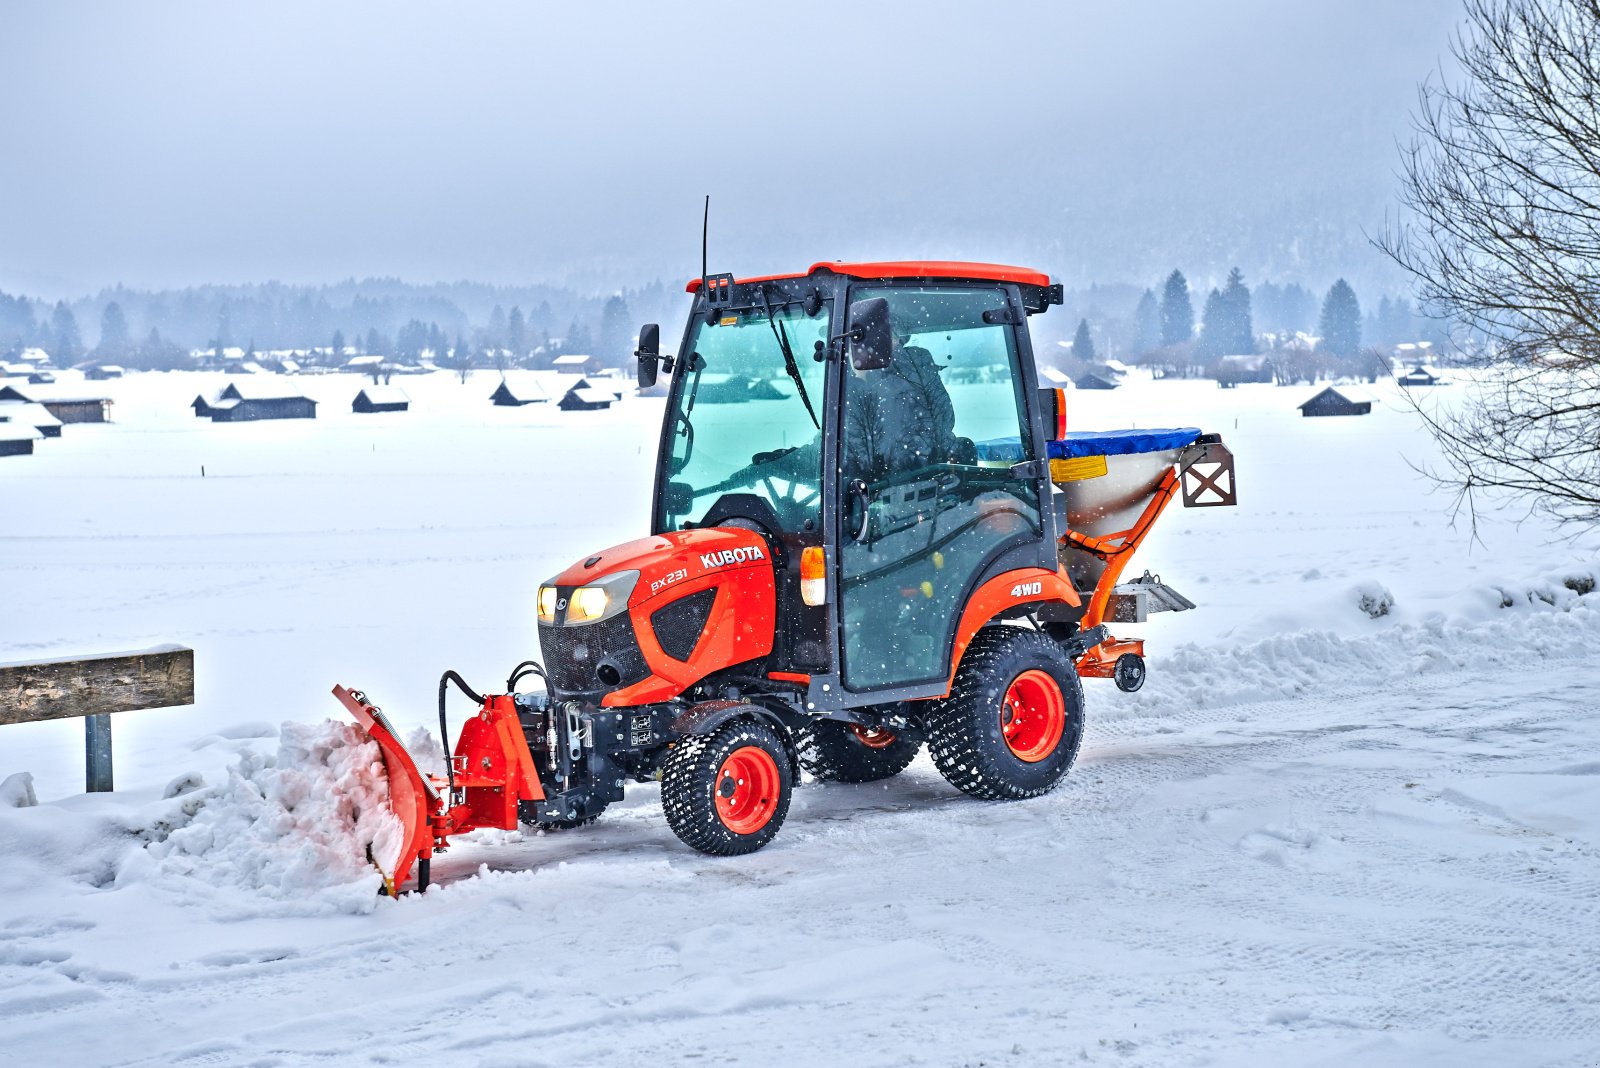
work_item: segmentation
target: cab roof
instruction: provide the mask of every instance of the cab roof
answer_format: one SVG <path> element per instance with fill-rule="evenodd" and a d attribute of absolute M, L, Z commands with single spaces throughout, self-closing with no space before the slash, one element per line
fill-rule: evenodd
<path fill-rule="evenodd" d="M 815 262 L 806 272 L 778 274 L 736 279 L 735 284 L 742 284 L 803 278 L 820 271 L 860 278 L 875 279 L 956 279 L 1001 282 L 1044 287 L 1051 285 L 1050 277 L 1042 272 L 1024 267 L 985 263 L 957 261 L 920 261 L 834 262 Z M 701 288 L 702 279 L 697 277 L 688 282 L 685 292 L 696 293 Z"/>

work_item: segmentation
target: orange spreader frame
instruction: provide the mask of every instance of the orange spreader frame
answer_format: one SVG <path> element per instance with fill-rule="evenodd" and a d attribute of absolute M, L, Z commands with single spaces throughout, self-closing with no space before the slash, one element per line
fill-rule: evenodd
<path fill-rule="evenodd" d="M 1088 552 L 1106 563 L 1080 622 L 1081 629 L 1087 630 L 1102 623 L 1111 594 L 1126 566 L 1163 511 L 1173 498 L 1180 484 L 1179 470 L 1174 467 L 1167 471 L 1152 497 L 1131 528 L 1105 535 L 1091 536 L 1070 530 L 1061 538 L 1062 544 Z M 1078 672 L 1082 677 L 1113 678 L 1117 658 L 1130 653 L 1143 657 L 1143 639 L 1108 639 L 1088 651 L 1078 662 Z"/>

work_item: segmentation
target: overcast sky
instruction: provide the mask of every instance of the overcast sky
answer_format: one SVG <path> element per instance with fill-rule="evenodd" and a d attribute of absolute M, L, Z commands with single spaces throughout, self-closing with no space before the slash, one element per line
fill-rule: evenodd
<path fill-rule="evenodd" d="M 86 3 L 0 2 L 0 290 L 71 296 L 118 281 L 137 286 L 394 275 L 410 280 L 568 281 L 597 290 L 698 273 L 700 196 L 712 193 L 712 268 L 753 274 L 827 259 L 923 256 L 1027 262 L 1071 281 L 1148 281 L 1175 264 L 1204 281 L 1238 262 L 1248 273 L 1323 284 L 1335 274 L 1379 271 L 1359 230 L 1381 227 L 1417 82 L 1439 68 L 1460 0 L 1360 0 L 1307 4 L 1270 0 L 894 4 Z"/>

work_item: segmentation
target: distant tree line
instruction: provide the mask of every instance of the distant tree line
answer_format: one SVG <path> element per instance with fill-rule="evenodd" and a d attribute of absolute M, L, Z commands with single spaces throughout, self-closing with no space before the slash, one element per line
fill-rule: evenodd
<path fill-rule="evenodd" d="M 430 352 L 434 358 L 477 366 L 532 366 L 566 352 L 593 355 L 607 365 L 624 366 L 631 358 L 633 338 L 641 321 L 682 322 L 685 306 L 660 281 L 598 298 L 551 286 L 498 287 L 472 283 L 414 286 L 388 278 L 321 286 L 250 285 L 197 287 L 178 291 L 139 291 L 118 287 L 78 301 L 52 304 L 0 292 L 0 358 L 13 357 L 24 348 L 41 347 L 62 367 L 87 360 L 150 369 L 189 367 L 189 350 L 242 349 L 253 355 L 276 350 L 309 351 L 311 361 L 341 362 L 349 351 L 414 359 Z"/>
<path fill-rule="evenodd" d="M 1065 363 L 1073 370 L 1083 370 L 1099 361 L 1115 358 L 1150 367 L 1158 376 L 1218 376 L 1220 366 L 1242 363 L 1270 367 L 1277 381 L 1311 381 L 1335 375 L 1374 377 L 1388 368 L 1384 353 L 1403 343 L 1425 341 L 1443 350 L 1449 337 L 1439 324 L 1417 315 L 1407 297 L 1383 295 L 1374 310 L 1366 311 L 1348 281 L 1338 278 L 1320 298 L 1298 283 L 1248 285 L 1240 269 L 1232 269 L 1221 287 L 1209 289 L 1197 315 L 1196 302 L 1183 271 L 1174 269 L 1157 288 L 1145 288 L 1132 303 L 1131 317 L 1102 310 L 1131 297 L 1115 291 L 1074 296 L 1089 305 L 1089 314 L 1080 314 Z M 1249 358 L 1266 356 L 1265 363 Z"/>

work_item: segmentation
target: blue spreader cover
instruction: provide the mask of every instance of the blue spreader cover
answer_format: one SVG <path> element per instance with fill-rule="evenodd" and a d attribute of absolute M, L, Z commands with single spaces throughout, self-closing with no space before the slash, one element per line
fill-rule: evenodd
<path fill-rule="evenodd" d="M 1202 432 L 1196 428 L 1171 428 L 1164 429 L 1069 432 L 1064 440 L 1052 440 L 1047 443 L 1048 456 L 1052 459 L 1064 459 L 1089 456 L 1138 454 L 1182 448 L 1194 442 Z"/>
<path fill-rule="evenodd" d="M 1181 448 L 1195 441 L 1201 433 L 1197 428 L 1069 432 L 1064 440 L 1047 441 L 1047 458 L 1058 459 L 1091 456 L 1139 454 Z M 977 443 L 978 459 L 988 461 L 1018 462 L 1023 456 L 1022 447 L 1016 439 L 997 438 Z"/>

